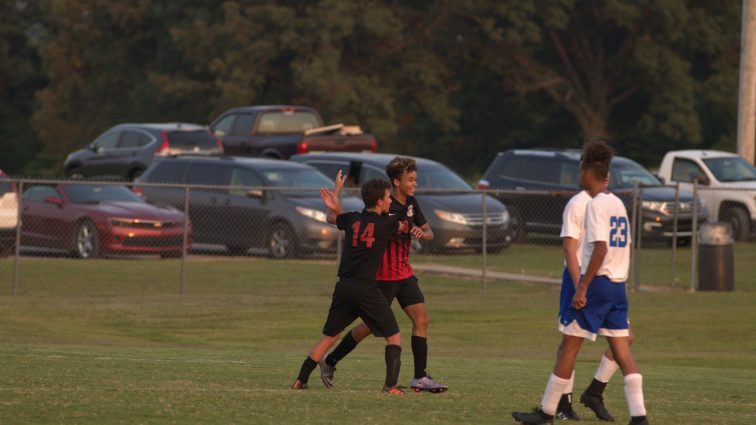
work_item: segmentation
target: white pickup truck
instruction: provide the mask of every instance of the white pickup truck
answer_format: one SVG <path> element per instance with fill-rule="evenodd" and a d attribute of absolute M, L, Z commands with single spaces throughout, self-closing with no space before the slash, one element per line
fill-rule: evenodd
<path fill-rule="evenodd" d="M 667 184 L 681 183 L 679 188 L 692 191 L 696 180 L 699 184 L 699 196 L 705 201 L 710 213 L 707 219 L 711 222 L 723 221 L 730 223 L 736 240 L 746 240 L 756 228 L 753 224 L 756 220 L 756 168 L 735 153 L 711 150 L 682 150 L 668 152 L 663 158 L 658 175 Z"/>

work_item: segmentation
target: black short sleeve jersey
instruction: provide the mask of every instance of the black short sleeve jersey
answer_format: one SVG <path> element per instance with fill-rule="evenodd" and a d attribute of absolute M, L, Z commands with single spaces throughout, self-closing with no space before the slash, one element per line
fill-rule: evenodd
<path fill-rule="evenodd" d="M 337 218 L 337 227 L 345 232 L 345 240 L 338 273 L 339 277 L 366 280 L 376 280 L 377 272 L 388 243 L 389 238 L 398 231 L 400 216 L 386 216 L 364 210 L 360 213 L 354 212 L 340 214 Z"/>
<path fill-rule="evenodd" d="M 413 274 L 409 261 L 409 257 L 412 235 L 408 232 L 414 227 L 420 227 L 427 223 L 417 201 L 414 197 L 408 197 L 404 204 L 401 203 L 392 196 L 392 202 L 390 206 L 390 215 L 399 217 L 401 221 L 405 221 L 405 227 L 403 232 L 392 235 L 390 239 L 380 267 L 378 273 L 378 280 L 384 280 L 388 281 L 405 279 Z"/>

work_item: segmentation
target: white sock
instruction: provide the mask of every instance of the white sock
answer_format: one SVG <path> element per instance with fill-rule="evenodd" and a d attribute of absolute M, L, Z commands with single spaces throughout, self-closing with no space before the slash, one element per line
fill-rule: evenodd
<path fill-rule="evenodd" d="M 595 379 L 603 383 L 608 383 L 611 378 L 617 370 L 618 366 L 617 362 L 608 358 L 603 354 L 599 365 L 594 376 Z"/>
<path fill-rule="evenodd" d="M 564 390 L 563 393 L 564 394 L 570 394 L 573 392 L 574 378 L 575 374 L 574 369 L 573 371 L 567 385 Z"/>
<path fill-rule="evenodd" d="M 562 379 L 552 373 L 549 378 L 543 397 L 541 404 L 541 409 L 545 413 L 553 416 L 556 412 L 559 401 L 565 389 L 569 383 L 569 379 Z"/>
<path fill-rule="evenodd" d="M 646 415 L 646 411 L 644 403 L 642 384 L 642 375 L 638 373 L 635 373 L 624 376 L 624 390 L 630 415 L 633 417 Z"/>

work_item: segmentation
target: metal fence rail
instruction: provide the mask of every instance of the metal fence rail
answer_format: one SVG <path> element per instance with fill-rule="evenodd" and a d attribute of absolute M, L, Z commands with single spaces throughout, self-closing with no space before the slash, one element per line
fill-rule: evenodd
<path fill-rule="evenodd" d="M 145 183 L 127 185 L 122 182 L 40 179 L 14 179 L 17 195 L 17 225 L 0 229 L 0 250 L 14 263 L 10 269 L 11 293 L 16 294 L 34 263 L 21 259 L 61 258 L 91 261 L 96 258 L 149 261 L 175 260 L 165 263 L 168 271 L 178 262 L 177 284 L 181 293 L 186 292 L 187 264 L 202 257 L 222 257 L 317 258 L 336 259 L 340 246 L 339 230 L 325 222 L 325 209 L 319 197 L 318 188 L 225 186 Z M 413 241 L 413 263 L 423 262 L 423 268 L 480 270 L 481 289 L 486 290 L 489 279 L 529 280 L 536 282 L 553 281 L 561 276 L 562 252 L 559 235 L 563 208 L 575 191 L 491 190 L 436 190 L 418 191 L 416 195 L 423 215 L 435 233 L 434 241 Z M 617 193 L 627 206 L 632 222 L 633 253 L 629 288 L 639 290 L 652 273 L 655 285 L 679 286 L 678 246 L 690 246 L 690 290 L 695 290 L 695 275 L 697 263 L 697 231 L 699 223 L 712 218 L 699 193 L 713 190 L 696 186 L 693 196 L 676 186 L 668 186 L 673 196 L 667 200 L 650 199 L 648 187 L 637 186 L 631 191 Z M 346 211 L 363 208 L 356 189 L 347 189 L 341 198 Z M 660 256 L 669 258 L 659 267 Z M 652 254 L 652 266 L 646 256 L 647 252 Z"/>

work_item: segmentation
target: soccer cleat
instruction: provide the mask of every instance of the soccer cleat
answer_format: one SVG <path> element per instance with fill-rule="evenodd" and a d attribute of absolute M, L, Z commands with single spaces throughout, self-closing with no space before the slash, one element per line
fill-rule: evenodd
<path fill-rule="evenodd" d="M 524 425 L 553 425 L 553 416 L 549 415 L 544 412 L 539 408 L 534 408 L 532 412 L 529 413 L 525 412 L 513 412 L 512 415 L 515 421 L 519 422 Z"/>
<path fill-rule="evenodd" d="M 382 391 L 389 394 L 402 396 L 406 394 L 402 387 L 398 386 L 388 387 L 389 386 L 384 386 Z"/>
<path fill-rule="evenodd" d="M 641 416 L 637 417 L 632 417 L 630 422 L 629 425 L 649 425 L 649 423 L 646 417 L 644 416 Z"/>
<path fill-rule="evenodd" d="M 579 417 L 571 407 L 569 408 L 558 408 L 554 419 L 561 420 L 580 421 Z"/>
<path fill-rule="evenodd" d="M 291 388 L 295 390 L 304 390 L 308 389 L 308 387 L 307 383 L 303 383 L 298 378 L 294 383 Z"/>
<path fill-rule="evenodd" d="M 600 420 L 611 422 L 615 421 L 614 417 L 608 412 L 604 405 L 603 401 L 603 397 L 600 395 L 591 394 L 587 392 L 583 392 L 580 397 L 580 402 L 586 407 L 593 411 Z"/>
<path fill-rule="evenodd" d="M 432 379 L 431 375 L 425 375 L 427 376 L 417 379 L 417 378 L 412 380 L 411 387 L 414 392 L 418 392 L 427 391 L 433 393 L 440 393 L 444 392 L 448 390 L 448 386 L 439 383 Z"/>
<path fill-rule="evenodd" d="M 327 364 L 324 357 L 319 361 L 320 372 L 320 376 L 322 381 L 326 388 L 330 390 L 334 387 L 333 381 L 336 368 L 335 366 L 331 366 Z"/>

